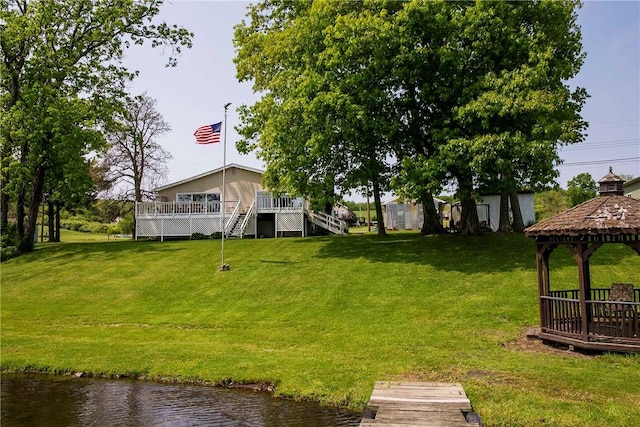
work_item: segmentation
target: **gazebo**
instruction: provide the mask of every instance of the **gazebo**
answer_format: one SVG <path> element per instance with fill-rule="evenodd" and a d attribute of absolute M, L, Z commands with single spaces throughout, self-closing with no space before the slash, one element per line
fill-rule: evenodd
<path fill-rule="evenodd" d="M 524 234 L 535 239 L 539 294 L 541 330 L 539 336 L 542 340 L 589 350 L 628 352 L 640 352 L 640 327 L 639 323 L 640 301 L 640 283 L 632 284 L 613 283 L 610 288 L 591 288 L 589 260 L 595 251 L 604 244 L 618 243 L 628 245 L 640 255 L 640 201 L 623 195 L 623 181 L 610 170 L 608 174 L 599 181 L 600 196 L 583 203 L 526 229 Z M 558 245 L 566 245 L 577 262 L 579 289 L 552 290 L 550 282 L 549 256 Z"/>

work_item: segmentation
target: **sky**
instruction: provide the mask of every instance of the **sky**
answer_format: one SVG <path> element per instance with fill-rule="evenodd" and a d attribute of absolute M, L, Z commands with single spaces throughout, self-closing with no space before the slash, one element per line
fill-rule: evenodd
<path fill-rule="evenodd" d="M 174 0 L 163 5 L 158 19 L 185 27 L 194 33 L 193 48 L 182 51 L 176 68 L 164 68 L 169 53 L 147 46 L 130 49 L 124 62 L 129 68 L 138 70 L 141 74 L 128 88 L 133 96 L 145 92 L 157 101 L 157 109 L 173 129 L 157 141 L 174 157 L 168 162 L 169 172 L 165 183 L 176 182 L 223 166 L 225 144 L 196 145 L 192 133 L 200 126 L 222 121 L 224 117 L 224 105 L 230 103 L 226 124 L 226 162 L 262 169 L 266 166 L 253 154 L 239 154 L 234 146 L 239 137 L 233 126 L 240 124 L 236 108 L 243 104 L 250 105 L 259 99 L 248 82 L 239 83 L 235 76 L 233 37 L 234 27 L 245 18 L 248 1 Z M 582 116 L 589 124 L 584 142 L 561 148 L 560 154 L 564 161 L 558 168 L 560 175 L 557 181 L 564 189 L 571 178 L 581 173 L 589 173 L 596 182 L 608 173 L 609 167 L 616 173 L 640 177 L 640 1 L 586 1 L 578 13 L 578 22 L 581 27 L 586 58 L 579 74 L 568 84 L 572 87 L 585 87 L 590 96 L 582 110 Z M 360 199 L 356 196 L 347 199 Z"/>

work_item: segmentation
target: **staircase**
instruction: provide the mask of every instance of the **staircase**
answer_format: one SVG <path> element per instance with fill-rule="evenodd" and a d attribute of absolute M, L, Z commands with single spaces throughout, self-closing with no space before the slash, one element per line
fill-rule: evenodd
<path fill-rule="evenodd" d="M 234 221 L 233 225 L 228 226 L 228 230 L 227 235 L 229 237 L 234 237 L 241 238 L 243 230 L 244 220 L 247 215 L 245 214 L 239 214 L 234 220 Z"/>
<path fill-rule="evenodd" d="M 317 212 L 309 210 L 307 214 L 312 223 L 334 234 L 343 235 L 347 234 L 348 228 L 345 222 L 325 213 L 321 212 Z"/>

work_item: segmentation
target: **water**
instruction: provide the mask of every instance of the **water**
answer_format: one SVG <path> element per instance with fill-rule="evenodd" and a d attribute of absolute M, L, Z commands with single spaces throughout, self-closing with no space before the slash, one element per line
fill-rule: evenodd
<path fill-rule="evenodd" d="M 130 380 L 113 380 L 41 375 L 1 374 L 1 414 L 0 423 L 1 427 L 21 426 L 252 426 L 359 426 L 360 415 L 347 411 L 323 407 L 310 403 L 303 403 L 282 399 L 277 399 L 268 394 L 242 390 L 233 390 L 202 386 L 163 384 Z"/>

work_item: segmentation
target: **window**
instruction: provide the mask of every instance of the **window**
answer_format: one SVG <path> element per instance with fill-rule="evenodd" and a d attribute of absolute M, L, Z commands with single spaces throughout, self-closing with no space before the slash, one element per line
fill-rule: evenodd
<path fill-rule="evenodd" d="M 193 203 L 190 208 L 190 213 L 213 213 L 220 212 L 220 193 L 177 193 L 176 200 L 179 203 Z"/>

